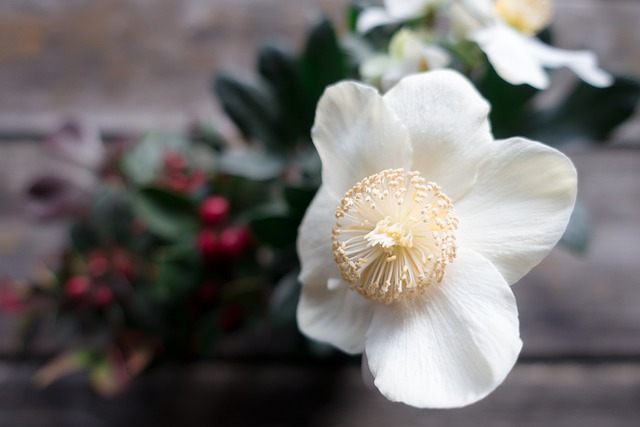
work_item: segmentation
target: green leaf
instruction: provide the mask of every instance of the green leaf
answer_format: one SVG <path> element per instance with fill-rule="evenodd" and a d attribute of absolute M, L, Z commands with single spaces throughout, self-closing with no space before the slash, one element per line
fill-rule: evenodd
<path fill-rule="evenodd" d="M 303 217 L 309 205 L 315 196 L 317 189 L 316 187 L 301 187 L 287 186 L 284 190 L 284 196 L 289 208 L 292 217 L 300 219 Z"/>
<path fill-rule="evenodd" d="M 301 286 L 297 279 L 299 271 L 295 270 L 284 276 L 275 286 L 271 296 L 269 307 L 271 315 L 277 324 L 283 325 L 294 324 L 295 322 L 297 304 L 300 296 Z"/>
<path fill-rule="evenodd" d="M 219 175 L 214 183 L 216 193 L 225 197 L 228 199 L 232 208 L 232 217 L 236 214 L 242 214 L 247 210 L 260 205 L 270 199 L 271 195 L 271 181 L 256 180 L 241 176 L 235 175 Z"/>
<path fill-rule="evenodd" d="M 299 137 L 306 137 L 311 129 L 303 126 L 304 99 L 301 95 L 297 60 L 291 55 L 274 46 L 265 46 L 259 51 L 258 66 L 258 71 L 272 89 L 275 99 L 279 106 L 277 119 L 281 134 L 286 137 L 283 142 L 290 145 L 296 142 Z"/>
<path fill-rule="evenodd" d="M 126 154 L 121 163 L 121 167 L 124 174 L 128 178 L 134 183 L 138 185 L 149 185 L 155 180 L 163 165 L 163 160 L 166 150 L 170 149 L 177 152 L 186 153 L 189 142 L 183 134 L 168 132 L 152 132 L 148 134 L 131 149 Z"/>
<path fill-rule="evenodd" d="M 250 85 L 228 75 L 219 75 L 214 78 L 214 90 L 225 111 L 245 137 L 249 139 L 255 139 L 261 142 L 269 149 L 278 150 L 282 138 L 278 131 L 278 116 L 277 107 L 269 94 L 256 86 Z"/>
<path fill-rule="evenodd" d="M 150 230 L 157 235 L 166 239 L 173 241 L 184 239 L 186 235 L 192 234 L 199 228 L 199 222 L 196 207 L 193 202 L 180 194 L 163 189 L 151 187 L 144 187 L 135 193 L 133 201 L 134 213 L 143 220 Z"/>
<path fill-rule="evenodd" d="M 72 224 L 70 231 L 70 241 L 76 251 L 80 253 L 84 253 L 99 245 L 100 242 L 99 235 L 95 228 L 90 221 L 82 220 Z"/>
<path fill-rule="evenodd" d="M 589 245 L 591 230 L 590 217 L 588 212 L 584 205 L 578 200 L 571 215 L 569 223 L 560 241 L 561 244 L 566 247 L 577 253 L 585 253 Z"/>
<path fill-rule="evenodd" d="M 313 28 L 308 37 L 300 65 L 300 77 L 303 89 L 308 97 L 305 125 L 306 128 L 311 129 L 316 104 L 326 87 L 347 77 L 347 69 L 345 57 L 341 49 L 332 23 L 328 19 L 324 19 Z"/>
<path fill-rule="evenodd" d="M 296 240 L 299 221 L 287 216 L 267 216 L 253 219 L 250 223 L 252 231 L 259 241 L 276 248 L 283 248 L 289 246 L 294 245 Z"/>
<path fill-rule="evenodd" d="M 543 142 L 549 145 L 556 146 L 569 142 L 600 142 L 605 141 L 613 130 L 631 116 L 640 98 L 640 82 L 634 78 L 616 77 L 612 86 L 605 88 L 595 88 L 583 82 L 578 82 L 566 99 L 553 108 L 539 112 L 524 123 L 520 132 L 526 136 Z"/>
<path fill-rule="evenodd" d="M 199 276 L 197 269 L 198 266 L 187 262 L 181 262 L 171 261 L 169 262 L 161 262 L 156 265 L 158 269 L 158 274 L 157 278 L 151 285 L 150 296 L 157 301 L 162 303 L 175 302 L 176 299 L 183 298 L 193 290 L 197 285 L 197 280 Z"/>
<path fill-rule="evenodd" d="M 281 175 L 286 165 L 282 157 L 265 152 L 252 150 L 229 150 L 222 153 L 217 159 L 217 168 L 218 172 L 243 177 L 248 179 L 262 181 L 274 179 Z"/>
<path fill-rule="evenodd" d="M 93 229 L 98 232 L 100 238 L 102 243 L 111 243 L 115 242 L 121 245 L 125 245 L 131 240 L 131 225 L 133 220 L 133 216 L 130 193 L 124 189 L 116 186 L 117 187 L 102 187 L 100 191 L 96 194 L 92 203 L 92 221 Z"/>
<path fill-rule="evenodd" d="M 191 129 L 189 136 L 192 141 L 203 145 L 212 149 L 217 152 L 223 151 L 226 146 L 226 143 L 224 138 L 215 125 L 208 123 L 199 123 Z"/>
<path fill-rule="evenodd" d="M 530 106 L 529 101 L 540 91 L 528 85 L 513 85 L 503 80 L 489 64 L 484 75 L 477 85 L 478 89 L 491 105 L 490 119 L 493 132 L 496 138 L 504 138 L 513 136 L 513 130 L 515 126 L 521 123 Z"/>

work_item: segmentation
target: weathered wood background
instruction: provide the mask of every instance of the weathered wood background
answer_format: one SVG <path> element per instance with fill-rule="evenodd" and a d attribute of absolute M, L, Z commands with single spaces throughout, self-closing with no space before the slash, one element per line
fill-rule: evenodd
<path fill-rule="evenodd" d="M 593 235 L 589 251 L 581 257 L 558 248 L 514 289 L 519 303 L 524 348 L 521 360 L 502 387 L 483 402 L 462 410 L 426 411 L 391 404 L 361 384 L 356 367 L 319 366 L 315 369 L 278 363 L 259 366 L 227 362 L 163 369 L 140 380 L 130 392 L 109 402 L 98 399 L 81 378 L 72 378 L 39 393 L 29 383 L 37 363 L 12 358 L 14 324 L 7 318 L 0 319 L 0 426 L 207 426 L 211 425 L 528 426 L 640 426 L 640 122 L 638 118 L 615 134 L 614 143 L 598 149 L 568 149 L 580 173 L 580 197 L 592 216 Z M 32 270 L 35 259 L 54 253 L 62 235 L 61 226 L 28 224 L 21 216 L 20 192 L 33 174 L 63 167 L 40 148 L 37 137 L 70 116 L 91 120 L 107 133 L 183 126 L 192 119 L 218 115 L 208 87 L 212 70 L 231 69 L 250 74 L 256 48 L 268 39 L 299 47 L 311 19 L 321 13 L 331 14 L 340 29 L 346 0 L 100 0 L 0 0 L 0 274 L 18 277 Z M 566 48 L 594 49 L 607 69 L 640 76 L 640 0 L 556 0 L 555 43 Z"/>

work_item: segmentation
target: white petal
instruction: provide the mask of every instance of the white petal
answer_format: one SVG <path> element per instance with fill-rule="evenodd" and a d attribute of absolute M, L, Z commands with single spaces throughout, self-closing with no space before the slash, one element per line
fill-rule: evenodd
<path fill-rule="evenodd" d="M 332 249 L 332 229 L 336 222 L 335 212 L 341 201 L 330 196 L 325 186 L 321 186 L 305 214 L 298 231 L 297 244 L 297 251 L 300 259 L 301 271 L 298 279 L 303 283 L 310 281 L 318 282 L 322 280 L 326 283 L 329 278 L 340 278 L 341 274 L 335 261 Z"/>
<path fill-rule="evenodd" d="M 411 161 L 411 147 L 407 131 L 394 114 L 386 105 L 375 89 L 352 82 L 342 82 L 326 89 L 317 106 L 315 122 L 312 132 L 313 140 L 322 161 L 323 168 L 322 175 L 323 184 L 334 197 L 340 199 L 348 189 L 364 178 L 389 168 L 407 168 Z"/>
<path fill-rule="evenodd" d="M 453 6 L 459 7 L 460 6 L 474 19 L 479 22 L 485 24 L 496 22 L 497 18 L 495 9 L 494 0 L 459 0 L 453 2 Z"/>
<path fill-rule="evenodd" d="M 500 384 L 514 365 L 522 345 L 519 335 L 517 310 L 514 297 L 504 279 L 492 264 L 474 251 L 461 251 L 455 261 L 449 265 L 443 282 L 429 287 L 425 295 L 406 302 L 376 306 L 371 325 L 366 336 L 366 352 L 370 369 L 375 379 L 375 385 L 388 399 L 419 407 L 446 408 L 464 406 L 483 398 Z"/>
<path fill-rule="evenodd" d="M 380 26 L 399 22 L 397 19 L 389 15 L 385 9 L 378 7 L 370 7 L 361 12 L 356 23 L 356 30 L 360 33 L 365 33 L 374 28 Z"/>
<path fill-rule="evenodd" d="M 359 353 L 363 351 L 364 336 L 371 317 L 371 305 L 356 292 L 350 290 L 345 282 L 340 277 L 340 273 L 333 257 L 331 242 L 331 229 L 335 222 L 335 211 L 338 202 L 331 198 L 325 188 L 321 187 L 306 213 L 298 234 L 298 253 L 300 258 L 301 268 L 299 279 L 303 286 L 297 310 L 297 317 L 299 328 L 306 336 L 319 341 L 327 342 L 348 353 Z"/>
<path fill-rule="evenodd" d="M 403 20 L 417 18 L 424 16 L 430 6 L 438 4 L 441 0 L 384 0 L 385 7 L 390 16 Z"/>
<path fill-rule="evenodd" d="M 330 344 L 349 354 L 360 354 L 364 349 L 365 334 L 370 323 L 372 314 L 372 305 L 358 293 L 350 289 L 345 281 L 343 286 L 329 291 L 326 282 L 308 282 L 303 284 L 303 288 L 297 309 L 297 319 L 299 328 L 303 334 L 312 339 Z"/>
<path fill-rule="evenodd" d="M 419 58 L 407 58 L 400 60 L 396 60 L 388 69 L 386 73 L 382 76 L 381 85 L 383 90 L 388 91 L 403 78 L 409 75 L 420 72 L 420 62 Z"/>
<path fill-rule="evenodd" d="M 534 56 L 528 47 L 527 38 L 511 28 L 504 25 L 496 24 L 473 32 L 469 35 L 469 39 L 475 41 L 485 53 L 488 59 L 500 77 L 510 83 L 516 85 L 525 83 L 539 89 L 546 89 L 549 85 L 549 79 L 538 58 Z"/>
<path fill-rule="evenodd" d="M 586 82 L 596 87 L 606 87 L 611 85 L 613 80 L 611 75 L 598 67 L 596 55 L 590 51 L 573 51 L 560 49 L 549 46 L 535 38 L 531 37 L 526 39 L 528 51 L 543 65 L 548 68 L 557 68 L 565 66 L 569 68 L 579 77 Z"/>
<path fill-rule="evenodd" d="M 443 192 L 454 201 L 471 187 L 480 164 L 488 156 L 492 139 L 488 119 L 489 105 L 478 93 L 469 81 L 456 72 L 448 70 L 437 70 L 431 72 L 410 76 L 401 81 L 384 95 L 384 100 L 396 114 L 409 131 L 414 155 L 412 169 L 417 170 L 429 181 L 435 181 L 443 188 Z"/>
<path fill-rule="evenodd" d="M 520 138 L 495 141 L 493 159 L 479 173 L 478 180 L 472 190 L 454 205 L 460 222 L 457 236 L 460 247 L 471 247 L 493 262 L 509 284 L 514 283 L 545 257 L 561 236 L 567 224 L 575 202 L 577 187 L 576 171 L 571 161 L 557 150 L 536 142 Z"/>

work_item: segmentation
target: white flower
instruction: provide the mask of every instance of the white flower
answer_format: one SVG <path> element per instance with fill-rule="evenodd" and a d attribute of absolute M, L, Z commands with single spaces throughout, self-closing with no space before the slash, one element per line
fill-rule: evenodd
<path fill-rule="evenodd" d="M 539 89 L 546 89 L 550 84 L 545 68 L 553 68 L 568 67 L 587 83 L 597 87 L 609 86 L 612 82 L 612 77 L 597 66 L 597 58 L 592 51 L 573 51 L 554 48 L 542 42 L 534 36 L 538 32 L 550 24 L 552 16 L 552 0 L 460 0 L 452 8 L 452 19 L 459 23 L 464 21 L 466 28 L 466 37 L 479 45 L 498 74 L 509 83 L 516 84 L 526 83 Z"/>
<path fill-rule="evenodd" d="M 363 371 L 386 398 L 418 407 L 456 407 L 478 401 L 500 384 L 513 366 L 521 348 L 516 302 L 509 287 L 540 261 L 560 238 L 572 211 L 576 194 L 576 172 L 571 162 L 562 153 L 542 144 L 521 138 L 493 141 L 487 117 L 489 106 L 462 75 L 447 69 L 407 76 L 382 97 L 373 88 L 347 81 L 328 88 L 318 104 L 313 139 L 323 164 L 323 182 L 300 227 L 298 243 L 303 288 L 297 311 L 299 327 L 309 338 L 327 342 L 350 354 L 363 353 Z"/>
<path fill-rule="evenodd" d="M 412 74 L 446 67 L 450 61 L 450 56 L 447 51 L 435 44 L 429 43 L 427 34 L 403 28 L 397 32 L 392 38 L 389 45 L 389 54 L 374 55 L 361 64 L 360 73 L 362 80 L 381 87 L 385 92 L 405 76 Z"/>
<path fill-rule="evenodd" d="M 396 23 L 424 16 L 431 10 L 440 7 L 446 0 L 384 0 L 384 7 L 370 7 L 366 9 L 359 15 L 356 27 L 357 31 L 363 33 L 368 31 L 375 27 L 388 24 Z"/>

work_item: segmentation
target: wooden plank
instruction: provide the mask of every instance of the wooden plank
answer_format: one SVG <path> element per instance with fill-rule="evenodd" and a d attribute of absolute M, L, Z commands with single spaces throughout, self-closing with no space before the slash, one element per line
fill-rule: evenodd
<path fill-rule="evenodd" d="M 575 427 L 593 427 L 597 426 L 636 427 L 640 414 L 640 367 L 636 364 L 568 365 L 517 365 L 503 385 L 482 402 L 465 408 L 450 410 L 421 410 L 390 402 L 362 383 L 358 367 L 315 367 L 274 365 L 252 366 L 218 363 L 159 369 L 138 380 L 128 393 L 111 400 L 101 400 L 91 391 L 83 378 L 76 377 L 60 382 L 41 392 L 36 392 L 28 382 L 35 369 L 29 365 L 0 365 L 0 424 L 14 427 L 39 427 L 166 426 L 184 425 L 193 427 L 219 425 L 274 426 L 317 426 L 342 425 L 365 426 L 464 426 Z"/>
<path fill-rule="evenodd" d="M 0 79 L 3 83 L 3 95 L 0 100 L 0 132 L 45 131 L 66 117 L 80 117 L 96 122 L 104 131 L 145 130 L 155 126 L 168 127 L 182 126 L 194 118 L 209 119 L 217 110 L 209 92 L 210 73 L 214 70 L 228 69 L 245 74 L 252 73 L 256 50 L 264 41 L 276 39 L 295 47 L 300 45 L 312 17 L 321 11 L 329 13 L 340 28 L 344 28 L 344 11 L 350 0 L 232 0 L 223 1 L 189 0 L 113 0 L 106 2 L 73 2 L 58 0 L 11 0 L 0 2 Z M 606 68 L 640 75 L 640 26 L 640 3 L 632 0 L 556 0 L 557 17 L 554 31 L 559 47 L 588 49 L 596 50 Z M 620 137 L 627 140 L 637 134 L 637 126 Z"/>
<path fill-rule="evenodd" d="M 297 47 L 313 18 L 319 16 L 323 11 L 341 16 L 347 0 L 306 0 L 293 2 L 253 0 L 215 1 L 189 0 L 113 0 L 106 2 L 78 2 L 25 0 L 0 2 L 0 79 L 3 83 L 3 96 L 0 102 L 0 130 L 44 130 L 66 117 L 82 117 L 94 121 L 106 130 L 147 129 L 154 126 L 170 127 L 181 126 L 196 118 L 210 118 L 214 111 L 210 94 L 210 75 L 214 69 L 229 69 L 247 74 L 252 73 L 257 48 L 266 41 L 275 40 Z"/>

